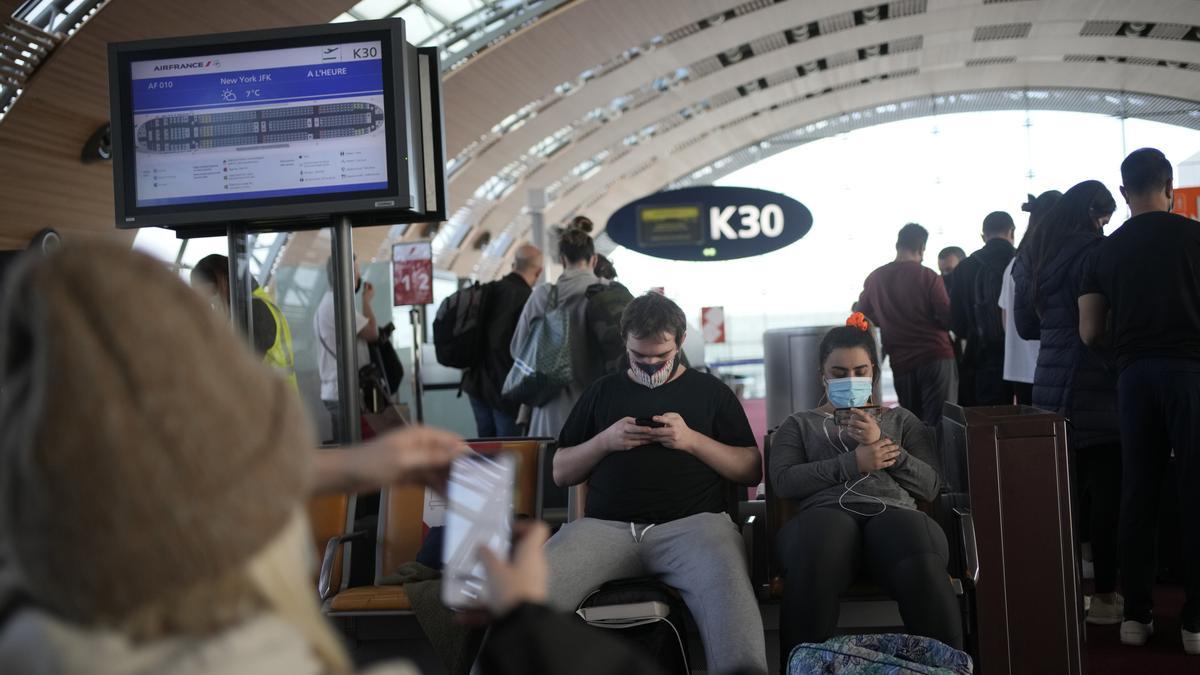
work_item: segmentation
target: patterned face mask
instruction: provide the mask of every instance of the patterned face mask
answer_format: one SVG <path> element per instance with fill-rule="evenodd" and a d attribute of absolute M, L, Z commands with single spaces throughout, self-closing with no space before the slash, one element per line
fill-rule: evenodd
<path fill-rule="evenodd" d="M 659 387 L 668 381 L 676 370 L 678 359 L 678 351 L 671 359 L 651 364 L 642 363 L 631 359 L 631 367 L 629 371 L 631 378 L 639 384 L 651 389 Z"/>

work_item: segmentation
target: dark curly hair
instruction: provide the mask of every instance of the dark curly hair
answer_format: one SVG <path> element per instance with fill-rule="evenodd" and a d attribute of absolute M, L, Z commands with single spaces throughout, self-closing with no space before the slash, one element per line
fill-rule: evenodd
<path fill-rule="evenodd" d="M 861 348 L 867 351 L 872 366 L 872 374 L 873 382 L 878 383 L 880 376 L 880 370 L 877 346 L 873 334 L 868 330 L 863 330 L 859 327 L 847 325 L 831 329 L 824 337 L 819 346 L 819 352 L 818 373 L 823 372 L 827 360 L 834 350 L 848 348 Z"/>
<path fill-rule="evenodd" d="M 672 334 L 677 345 L 681 345 L 686 329 L 686 318 L 681 308 L 669 298 L 657 293 L 651 292 L 631 300 L 622 313 L 620 324 L 621 336 L 623 340 L 632 335 L 636 340 L 665 333 Z"/>

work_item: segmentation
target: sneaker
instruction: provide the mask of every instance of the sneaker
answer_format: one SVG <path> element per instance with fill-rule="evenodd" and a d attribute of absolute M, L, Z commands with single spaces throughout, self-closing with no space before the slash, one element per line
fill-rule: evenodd
<path fill-rule="evenodd" d="M 1120 639 L 1122 644 L 1132 646 L 1144 646 L 1155 631 L 1153 621 L 1146 623 L 1133 620 L 1126 620 L 1121 623 L 1120 634 Z"/>
<path fill-rule="evenodd" d="M 1092 596 L 1086 613 L 1086 622 L 1095 625 L 1114 625 L 1122 623 L 1124 606 L 1123 599 L 1119 594 L 1113 594 L 1113 601 L 1108 601 L 1097 595 Z"/>
<path fill-rule="evenodd" d="M 1192 632 L 1185 629 L 1181 628 L 1181 635 L 1185 653 L 1193 655 L 1200 655 L 1200 632 Z"/>

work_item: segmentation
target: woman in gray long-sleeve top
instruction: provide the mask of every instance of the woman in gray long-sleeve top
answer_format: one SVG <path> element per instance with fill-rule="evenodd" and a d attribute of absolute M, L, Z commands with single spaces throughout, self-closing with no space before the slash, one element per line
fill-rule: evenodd
<path fill-rule="evenodd" d="M 838 598 L 863 570 L 898 602 L 908 632 L 934 638 L 961 649 L 964 634 L 947 572 L 949 554 L 946 536 L 930 517 L 916 509 L 916 500 L 931 501 L 940 490 L 932 430 L 904 408 L 884 409 L 878 418 L 857 409 L 843 426 L 835 421 L 835 408 L 857 408 L 866 404 L 879 373 L 875 342 L 859 314 L 846 326 L 833 329 L 823 339 L 819 352 L 821 376 L 827 387 L 826 403 L 816 409 L 798 412 L 789 417 L 772 436 L 769 474 L 775 496 L 797 501 L 801 512 L 781 528 L 777 554 L 784 568 L 785 586 L 781 620 L 781 653 L 785 659 L 795 645 L 804 642 L 822 642 L 833 635 L 838 621 Z"/>

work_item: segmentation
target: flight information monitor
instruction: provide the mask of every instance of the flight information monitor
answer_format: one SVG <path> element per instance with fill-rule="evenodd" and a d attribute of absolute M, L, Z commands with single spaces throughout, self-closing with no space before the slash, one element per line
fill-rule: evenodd
<path fill-rule="evenodd" d="M 439 177 L 420 175 L 439 162 L 426 161 L 425 151 L 440 150 L 440 100 L 432 106 L 430 93 L 418 88 L 438 78 L 436 53 L 419 58 L 416 49 L 404 42 L 402 21 L 366 22 L 352 28 L 339 25 L 116 45 L 109 51 L 115 113 L 113 117 L 118 227 L 177 225 L 315 217 L 391 211 L 393 221 L 413 221 L 428 210 L 423 202 L 436 192 L 424 184 Z M 418 70 L 419 64 L 434 68 L 434 78 Z"/>
<path fill-rule="evenodd" d="M 389 186 L 380 41 L 374 41 L 172 59 L 135 61 L 131 65 L 136 205 L 155 206 L 339 192 L 386 190 Z"/>

